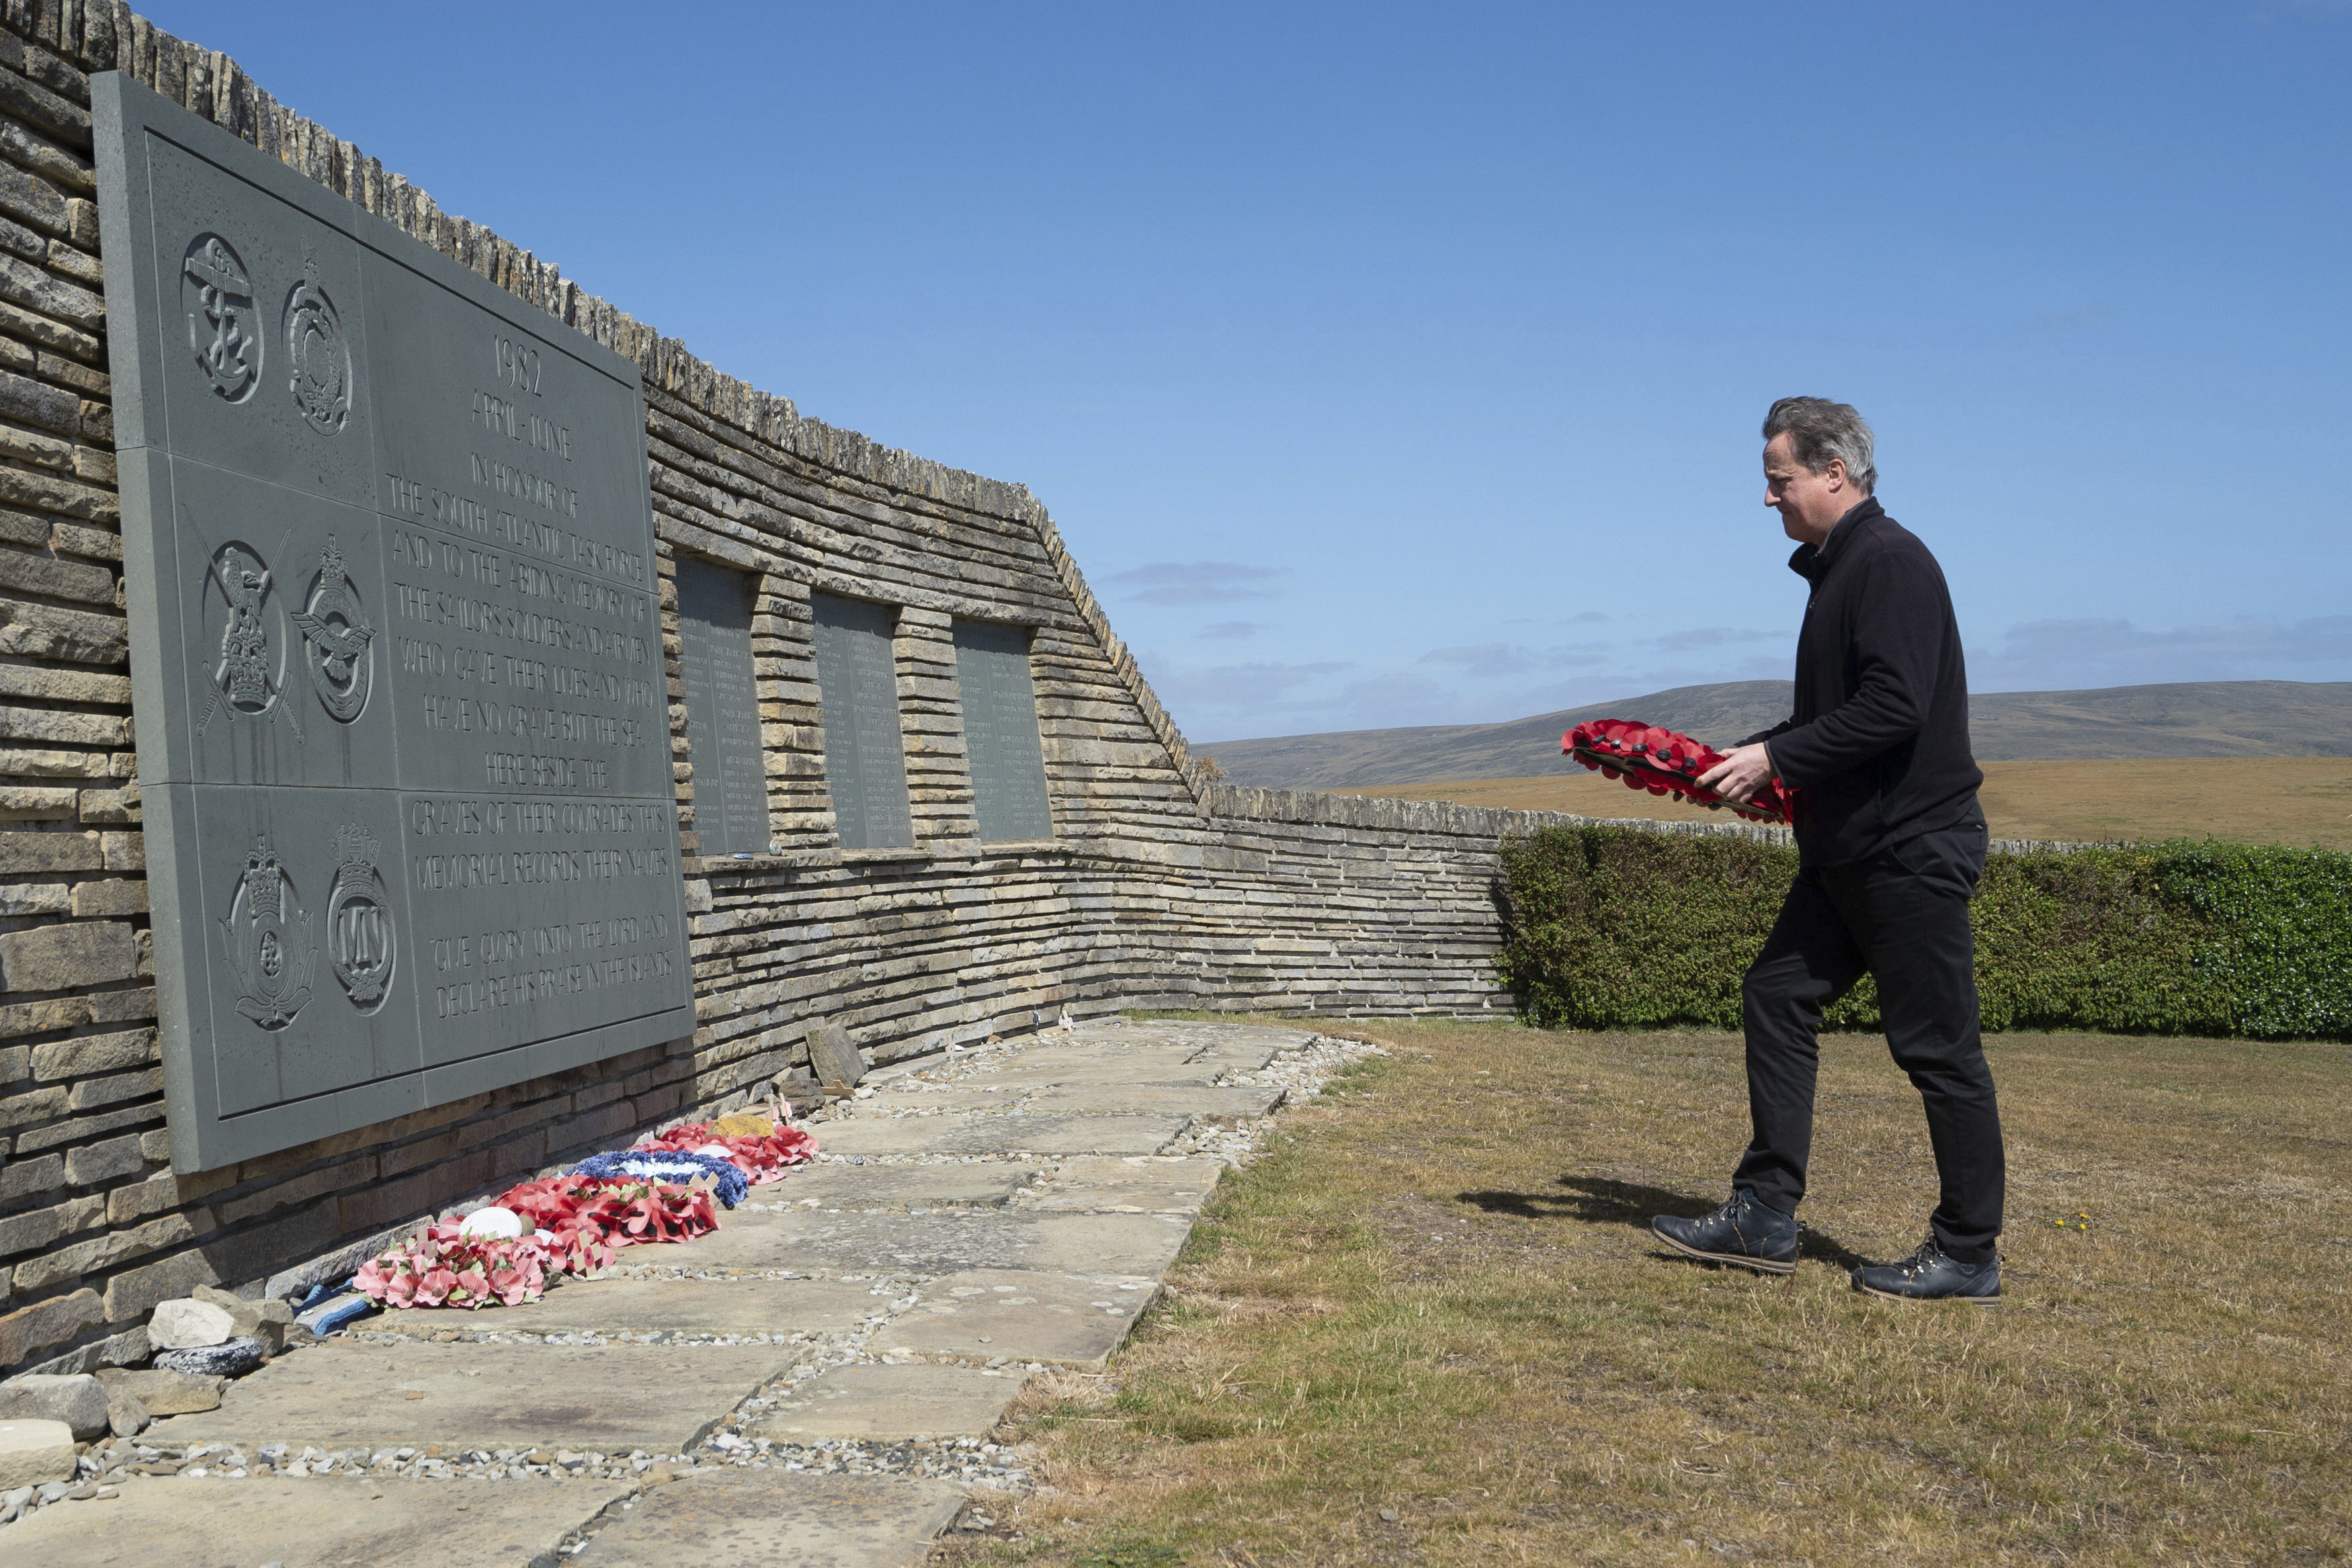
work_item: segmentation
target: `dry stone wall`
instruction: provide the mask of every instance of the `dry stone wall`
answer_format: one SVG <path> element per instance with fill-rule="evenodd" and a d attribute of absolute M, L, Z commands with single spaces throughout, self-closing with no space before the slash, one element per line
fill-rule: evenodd
<path fill-rule="evenodd" d="M 829 1021 L 881 1061 L 1110 1007 L 1158 1004 L 1347 1012 L 1475 1012 L 1503 1006 L 1487 963 L 1499 936 L 1491 887 L 1498 834 L 1560 818 L 1231 789 L 1209 782 L 1139 673 L 1035 497 L 800 417 L 792 403 L 727 376 L 277 102 L 230 61 L 101 0 L 0 0 L 0 1370 L 80 1370 L 142 1356 L 146 1312 L 202 1282 L 251 1291 L 321 1276 L 426 1215 L 682 1114 L 730 1109 L 806 1054 L 809 1026 Z M 674 774 L 683 820 L 698 1027 L 691 1037 L 206 1173 L 174 1172 L 162 1091 L 128 654 L 100 245 L 90 152 L 89 73 L 119 68 L 642 367 L 666 625 Z M 692 829 L 698 759 L 679 662 L 674 573 L 681 554 L 742 570 L 756 587 L 751 632 L 772 849 L 748 857 L 702 858 Z M 914 846 L 864 852 L 839 848 L 828 788 L 810 606 L 818 591 L 890 605 Z M 1055 833 L 1033 843 L 980 842 L 963 743 L 951 626 L 958 617 L 1028 626 Z"/>

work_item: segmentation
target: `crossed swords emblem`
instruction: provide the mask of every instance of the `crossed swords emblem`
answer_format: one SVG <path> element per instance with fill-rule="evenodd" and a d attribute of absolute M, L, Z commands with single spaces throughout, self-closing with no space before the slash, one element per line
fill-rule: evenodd
<path fill-rule="evenodd" d="M 218 713 L 275 718 L 282 711 L 299 744 L 306 738 L 292 706 L 279 702 L 284 684 L 271 669 L 269 633 L 264 612 L 268 594 L 277 587 L 274 571 L 252 553 L 230 544 L 215 553 L 209 565 L 210 577 L 221 591 L 229 611 L 208 702 L 196 729 L 202 736 Z M 335 538 L 330 535 L 321 559 L 320 580 L 306 609 L 288 612 L 288 617 L 312 649 L 320 701 L 336 719 L 348 723 L 359 716 L 370 689 L 365 657 L 374 633 L 359 609 Z"/>

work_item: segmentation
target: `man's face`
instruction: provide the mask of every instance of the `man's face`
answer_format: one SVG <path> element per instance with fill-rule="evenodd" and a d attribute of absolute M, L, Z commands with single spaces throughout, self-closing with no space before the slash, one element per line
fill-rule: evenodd
<path fill-rule="evenodd" d="M 1790 436 L 1786 433 L 1774 436 L 1763 451 L 1763 466 L 1768 486 L 1765 504 L 1780 512 L 1787 537 L 1801 543 L 1821 544 L 1842 516 L 1861 499 L 1860 492 L 1847 480 L 1842 462 L 1833 458 L 1828 467 L 1818 473 L 1803 466 L 1792 456 Z"/>

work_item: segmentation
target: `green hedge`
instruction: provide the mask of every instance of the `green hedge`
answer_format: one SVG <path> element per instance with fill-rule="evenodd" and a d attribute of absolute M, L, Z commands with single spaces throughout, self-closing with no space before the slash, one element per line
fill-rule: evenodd
<path fill-rule="evenodd" d="M 2352 853 L 2179 841 L 2167 844 L 1992 855 L 1972 907 L 1985 1028 L 2078 1028 L 2137 1032 L 2273 1037 L 2352 1037 Z M 1738 1028 L 1742 972 L 1761 946 L 1796 869 L 1796 852 L 1729 836 L 1675 836 L 1604 826 L 1548 829 L 1502 843 L 1507 937 L 1496 966 L 1534 1021 L 1549 1027 L 1646 1027 L 1675 1023 Z M 1874 988 L 1867 977 L 1828 1014 L 1837 1027 L 1875 1028 L 1879 1021 Z"/>

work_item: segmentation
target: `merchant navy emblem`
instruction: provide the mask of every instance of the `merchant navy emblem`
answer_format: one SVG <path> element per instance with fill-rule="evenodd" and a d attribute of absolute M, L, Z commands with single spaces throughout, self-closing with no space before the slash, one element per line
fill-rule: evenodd
<path fill-rule="evenodd" d="M 294 287 L 287 302 L 284 330 L 290 368 L 289 387 L 296 406 L 311 427 L 331 435 L 342 431 L 352 406 L 353 379 L 349 348 L 335 304 L 318 285 L 314 262 L 306 255 L 304 280 Z"/>
<path fill-rule="evenodd" d="M 307 664 L 320 701 L 336 720 L 349 724 L 360 716 L 369 695 L 372 674 L 371 644 L 374 631 L 367 622 L 334 537 L 328 537 L 318 575 L 304 607 L 288 617 L 305 638 Z"/>
<path fill-rule="evenodd" d="M 220 922 L 230 963 L 242 987 L 236 1009 L 266 1030 L 280 1030 L 289 1026 L 310 998 L 309 983 L 315 956 L 308 915 L 300 909 L 282 865 L 265 833 L 248 857 L 227 915 Z"/>
<path fill-rule="evenodd" d="M 217 235 L 203 234 L 191 242 L 184 257 L 182 287 L 191 347 L 198 366 L 218 396 L 233 403 L 249 399 L 261 370 L 263 341 L 255 329 L 253 290 L 247 269 L 234 248 Z"/>
<path fill-rule="evenodd" d="M 380 848 L 377 840 L 362 826 L 346 823 L 336 836 L 337 871 L 326 911 L 330 964 L 354 1007 L 371 1013 L 382 1006 L 395 963 L 394 938 L 387 888 L 374 862 Z"/>
<path fill-rule="evenodd" d="M 212 681 L 213 692 L 196 730 L 201 736 L 217 713 L 226 711 L 232 717 L 285 715 L 298 742 L 303 739 L 299 721 L 289 706 L 279 703 L 284 674 L 270 636 L 268 600 L 274 588 L 274 574 L 250 548 L 233 543 L 221 547 L 210 563 L 211 577 L 225 597 L 228 617 Z"/>

